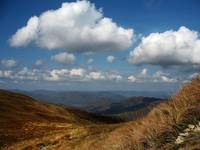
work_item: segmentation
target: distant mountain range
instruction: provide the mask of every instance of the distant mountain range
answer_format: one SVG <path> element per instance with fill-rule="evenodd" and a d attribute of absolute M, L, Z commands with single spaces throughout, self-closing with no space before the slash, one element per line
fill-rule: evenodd
<path fill-rule="evenodd" d="M 11 90 L 13 91 L 25 94 L 42 101 L 46 101 L 52 103 L 79 107 L 84 108 L 94 103 L 94 104 L 100 102 L 98 101 L 109 102 L 114 103 L 119 102 L 130 97 L 137 97 L 141 96 L 146 97 L 153 97 L 161 99 L 168 99 L 168 97 L 172 94 L 162 91 L 53 91 L 43 90 L 27 91 L 15 90 Z"/>
<path fill-rule="evenodd" d="M 66 106 L 70 106 L 80 108 L 93 113 L 111 115 L 116 114 L 127 113 L 137 111 L 143 109 L 143 110 L 145 109 L 146 110 L 142 112 L 148 112 L 154 106 L 162 101 L 168 97 L 167 93 L 161 92 L 149 92 L 127 91 L 102 91 L 98 92 L 90 91 L 92 92 L 86 91 L 53 91 L 41 90 L 38 90 L 34 91 L 16 91 L 27 95 L 28 95 L 38 100 L 50 103 L 58 104 Z"/>
<path fill-rule="evenodd" d="M 103 101 L 107 101 L 112 102 L 116 101 L 116 102 L 121 100 L 124 99 L 125 96 L 120 95 L 115 93 L 109 92 L 92 92 L 74 91 L 50 91 L 44 90 L 28 91 L 24 91 L 14 90 L 17 92 L 25 94 L 30 96 L 36 99 L 47 102 L 51 103 L 64 105 L 67 106 L 72 106 L 82 108 L 84 108 L 91 104 L 96 103 Z"/>
<path fill-rule="evenodd" d="M 150 97 L 141 97 L 143 96 L 138 97 L 134 96 L 136 97 L 131 97 L 118 102 L 112 103 L 104 103 L 101 105 L 96 105 L 98 106 L 92 105 L 86 109 L 89 110 L 87 111 L 103 114 L 118 114 L 126 112 L 131 112 L 136 111 L 140 109 L 145 107 L 146 109 L 149 105 L 153 104 L 157 104 L 165 100 L 163 99 L 156 98 Z"/>

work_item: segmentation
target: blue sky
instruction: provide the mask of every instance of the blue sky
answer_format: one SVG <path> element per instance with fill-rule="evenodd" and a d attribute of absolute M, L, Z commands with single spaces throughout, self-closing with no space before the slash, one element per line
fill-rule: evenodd
<path fill-rule="evenodd" d="M 24 0 L 2 0 L 0 8 L 1 26 L 0 31 L 1 35 L 0 40 L 0 88 L 34 89 L 73 90 L 160 90 L 173 90 L 189 80 L 193 77 L 198 74 L 200 61 L 200 41 L 199 37 L 200 25 L 199 19 L 200 13 L 200 2 L 196 0 L 132 0 L 116 1 L 112 0 L 104 1 L 97 0 L 85 1 L 68 1 L 32 0 L 28 1 Z"/>

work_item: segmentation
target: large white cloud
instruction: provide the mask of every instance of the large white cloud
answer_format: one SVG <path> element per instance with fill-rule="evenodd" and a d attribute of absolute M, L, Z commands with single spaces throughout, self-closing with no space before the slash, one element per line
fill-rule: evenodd
<path fill-rule="evenodd" d="M 61 49 L 75 51 L 95 51 L 118 50 L 122 50 L 128 48 L 132 44 L 132 40 L 134 32 L 133 29 L 126 29 L 117 25 L 111 18 L 104 17 L 102 11 L 95 8 L 94 4 L 92 4 L 88 1 L 78 1 L 69 3 L 67 2 L 62 4 L 61 8 L 54 10 L 49 10 L 42 13 L 39 17 L 35 16 L 30 18 L 25 26 L 19 29 L 10 39 L 10 45 L 16 47 L 25 46 L 31 43 L 34 43 L 40 47 L 50 49 Z"/>
<path fill-rule="evenodd" d="M 193 65 L 200 64 L 200 41 L 199 37 L 198 32 L 189 29 L 183 26 L 176 31 L 171 30 L 161 33 L 152 33 L 146 37 L 143 37 L 140 44 L 134 50 L 130 52 L 128 59 L 129 62 L 135 64 L 148 64 L 164 66 L 177 65 Z"/>
<path fill-rule="evenodd" d="M 65 52 L 61 53 L 60 53 L 53 56 L 50 58 L 53 60 L 60 63 L 74 63 L 76 59 L 76 58 L 73 54 Z"/>
<path fill-rule="evenodd" d="M 28 20 L 27 25 L 18 30 L 12 37 L 10 40 L 11 47 L 12 46 L 18 47 L 22 46 L 25 46 L 32 42 L 32 41 L 37 39 L 38 26 L 38 22 L 39 18 L 35 16 L 32 17 Z"/>

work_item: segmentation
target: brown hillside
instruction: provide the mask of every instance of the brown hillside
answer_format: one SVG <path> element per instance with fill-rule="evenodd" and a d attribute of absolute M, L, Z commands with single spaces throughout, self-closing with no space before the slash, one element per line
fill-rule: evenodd
<path fill-rule="evenodd" d="M 9 146 L 20 141 L 24 141 L 38 138 L 42 138 L 47 135 L 52 136 L 50 139 L 52 138 L 53 142 L 56 142 L 53 140 L 58 133 L 64 136 L 68 136 L 69 133 L 81 130 L 85 132 L 91 128 L 96 129 L 96 125 L 102 125 L 104 124 L 117 122 L 119 121 L 110 117 L 97 116 L 97 115 L 73 108 L 66 108 L 59 106 L 48 104 L 43 103 L 35 100 L 30 97 L 20 94 L 3 90 L 0 90 L 0 149 L 6 146 Z M 84 136 L 77 133 L 77 137 L 80 136 Z"/>

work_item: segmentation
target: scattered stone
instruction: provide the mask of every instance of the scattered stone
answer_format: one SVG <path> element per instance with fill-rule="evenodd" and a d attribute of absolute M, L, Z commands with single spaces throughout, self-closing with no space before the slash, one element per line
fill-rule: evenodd
<path fill-rule="evenodd" d="M 179 133 L 179 135 L 175 141 L 176 142 L 174 143 L 179 145 L 184 142 L 184 140 L 188 135 L 189 137 L 190 132 L 200 132 L 200 122 L 199 120 L 198 124 L 194 125 L 190 124 L 189 123 L 188 128 L 187 128 L 183 131 L 185 132 Z"/>
<path fill-rule="evenodd" d="M 195 125 L 190 124 L 189 123 L 188 128 L 193 129 L 195 128 Z"/>
<path fill-rule="evenodd" d="M 185 132 L 189 132 L 190 130 L 191 129 L 187 128 L 183 131 Z"/>
<path fill-rule="evenodd" d="M 183 133 L 181 133 L 178 135 L 185 137 L 189 135 L 189 133 L 187 132 Z"/>
<path fill-rule="evenodd" d="M 176 144 L 180 144 L 184 142 L 184 137 L 180 136 L 179 135 L 175 142 Z"/>

